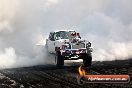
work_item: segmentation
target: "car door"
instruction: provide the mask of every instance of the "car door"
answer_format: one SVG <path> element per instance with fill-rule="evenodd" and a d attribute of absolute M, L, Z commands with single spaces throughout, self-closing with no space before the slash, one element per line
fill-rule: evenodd
<path fill-rule="evenodd" d="M 48 50 L 50 53 L 54 53 L 55 51 L 55 40 L 54 35 L 55 33 L 54 32 L 50 32 L 49 38 L 48 41 Z"/>

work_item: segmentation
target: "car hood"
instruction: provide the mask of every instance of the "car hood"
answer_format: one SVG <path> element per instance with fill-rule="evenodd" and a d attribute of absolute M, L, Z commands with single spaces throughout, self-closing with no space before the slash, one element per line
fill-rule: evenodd
<path fill-rule="evenodd" d="M 60 39 L 56 41 L 63 42 L 69 42 L 69 39 Z"/>

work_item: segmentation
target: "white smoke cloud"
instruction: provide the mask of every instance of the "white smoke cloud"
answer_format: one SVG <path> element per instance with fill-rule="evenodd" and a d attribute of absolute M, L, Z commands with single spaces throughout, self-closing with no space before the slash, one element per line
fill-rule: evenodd
<path fill-rule="evenodd" d="M 6 47 L 4 52 L 0 52 L 0 63 L 1 67 L 4 67 L 13 65 L 15 62 L 16 57 L 15 50 L 11 47 L 7 48 Z M 9 60 L 9 58 L 10 58 L 10 59 Z M 9 62 L 9 63 L 8 64 L 8 62 Z"/>
<path fill-rule="evenodd" d="M 46 4 L 44 5 L 48 6 L 48 7 L 58 3 L 58 0 L 47 0 Z"/>
<path fill-rule="evenodd" d="M 100 61 L 109 60 L 124 59 L 128 59 L 132 57 L 132 53 L 131 52 L 132 48 L 131 43 L 132 45 L 131 37 L 132 39 L 131 32 L 131 24 L 127 25 L 123 24 L 123 23 L 120 19 L 108 16 L 104 14 L 100 13 L 96 13 L 92 15 L 90 15 L 86 18 L 84 22 L 81 23 L 82 27 L 80 31 L 84 31 L 81 33 L 86 34 L 83 36 L 87 36 L 86 40 L 87 39 L 91 41 L 92 41 L 94 48 L 93 56 L 93 60 L 98 60 Z M 87 30 L 87 34 L 86 32 Z"/>
<path fill-rule="evenodd" d="M 109 60 L 124 59 L 131 58 L 132 54 L 132 46 L 131 48 L 132 40 L 131 42 L 132 34 L 131 36 L 132 30 L 132 5 L 131 7 L 132 1 L 130 0 L 75 0 L 22 0 L 0 0 L 0 62 L 1 66 L 10 67 L 15 67 L 28 66 L 46 63 L 46 57 L 44 48 L 45 40 L 49 32 L 53 30 L 64 29 L 72 29 L 74 28 L 80 32 L 83 37 L 92 42 L 94 50 L 93 55 L 93 60 L 102 60 L 100 61 Z"/>
<path fill-rule="evenodd" d="M 0 67 L 9 67 L 7 68 L 14 67 L 29 66 L 33 65 L 42 64 L 44 63 L 44 55 L 45 51 L 43 50 L 44 48 L 44 43 L 40 45 L 42 46 L 35 45 L 40 42 L 40 36 L 40 35 L 45 34 L 41 31 L 40 33 L 41 28 L 39 24 L 40 22 L 38 21 L 41 21 L 39 15 L 41 15 L 42 4 L 39 8 L 40 3 L 41 5 L 42 0 L 40 0 L 36 7 L 35 7 L 32 5 L 36 3 L 34 2 L 33 1 L 31 5 L 30 2 L 26 1 L 14 0 L 13 1 L 7 0 L 0 0 Z M 37 11 L 40 13 L 36 14 L 36 12 Z M 43 37 L 47 37 L 45 36 L 43 35 Z M 41 40 L 43 43 L 44 41 L 43 39 L 43 41 Z M 33 9 L 34 7 L 34 11 Z"/>

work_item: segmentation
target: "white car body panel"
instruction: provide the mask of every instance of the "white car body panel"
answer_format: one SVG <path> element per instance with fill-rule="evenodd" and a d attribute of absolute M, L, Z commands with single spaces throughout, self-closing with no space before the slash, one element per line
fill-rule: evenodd
<path fill-rule="evenodd" d="M 55 44 L 54 46 L 55 41 L 52 41 L 48 39 L 47 44 L 48 52 L 53 53 L 54 53 L 55 49 Z"/>

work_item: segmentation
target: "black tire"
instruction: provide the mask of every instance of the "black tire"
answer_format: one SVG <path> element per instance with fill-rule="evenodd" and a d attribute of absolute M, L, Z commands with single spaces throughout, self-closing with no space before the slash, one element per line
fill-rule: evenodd
<path fill-rule="evenodd" d="M 92 56 L 87 54 L 83 54 L 83 63 L 85 67 L 91 67 L 92 61 Z"/>
<path fill-rule="evenodd" d="M 62 55 L 61 56 L 61 52 L 57 51 L 56 54 L 55 59 L 55 63 L 57 67 L 63 67 L 64 65 L 64 59 Z"/>

